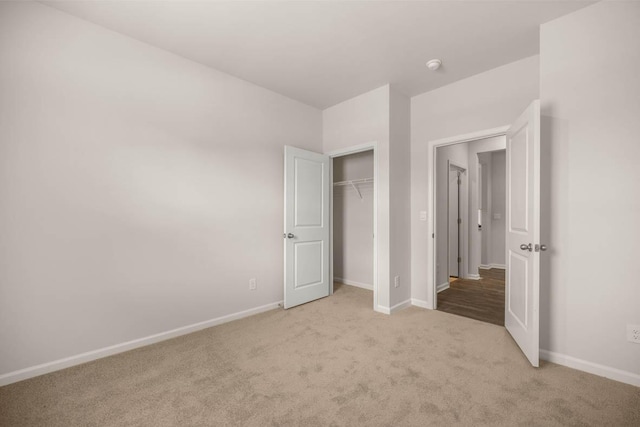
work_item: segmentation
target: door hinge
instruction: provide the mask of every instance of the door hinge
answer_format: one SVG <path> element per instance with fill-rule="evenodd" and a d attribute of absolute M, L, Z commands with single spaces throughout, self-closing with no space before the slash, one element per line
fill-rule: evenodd
<path fill-rule="evenodd" d="M 457 222 L 458 224 L 462 224 L 462 219 L 460 218 L 458 218 Z"/>
<path fill-rule="evenodd" d="M 461 180 L 459 178 L 457 181 L 458 186 L 459 185 L 461 184 Z"/>
<path fill-rule="evenodd" d="M 458 257 L 457 260 L 458 263 L 461 263 L 462 262 L 462 258 L 460 257 Z"/>

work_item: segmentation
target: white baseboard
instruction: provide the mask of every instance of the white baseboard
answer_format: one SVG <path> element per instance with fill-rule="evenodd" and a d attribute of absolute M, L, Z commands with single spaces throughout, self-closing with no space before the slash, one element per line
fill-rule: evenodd
<path fill-rule="evenodd" d="M 411 300 L 411 304 L 415 306 L 427 309 L 431 309 L 427 301 L 426 301 L 413 298 Z"/>
<path fill-rule="evenodd" d="M 63 369 L 127 351 L 198 331 L 204 329 L 250 316 L 274 309 L 281 305 L 283 301 L 280 301 L 220 317 L 178 328 L 141 338 L 91 351 L 57 360 L 30 367 L 0 375 L 0 386 L 6 385 L 48 373 Z"/>
<path fill-rule="evenodd" d="M 436 292 L 437 290 L 437 294 L 438 293 L 447 289 L 449 289 L 450 285 L 450 284 L 448 281 L 439 285 L 437 285 Z"/>
<path fill-rule="evenodd" d="M 466 279 L 471 280 L 480 280 L 481 278 L 482 277 L 478 274 L 468 274 L 466 278 Z"/>
<path fill-rule="evenodd" d="M 397 312 L 412 305 L 411 300 L 412 299 L 408 299 L 391 307 L 387 307 L 378 305 L 378 306 L 373 309 L 376 311 L 385 314 L 389 315 Z"/>
<path fill-rule="evenodd" d="M 570 356 L 541 349 L 540 350 L 540 358 L 544 360 L 564 366 L 600 376 L 635 386 L 640 387 L 640 375 L 631 372 L 625 371 L 576 358 Z"/>
<path fill-rule="evenodd" d="M 395 313 L 404 309 L 411 306 L 411 299 L 408 299 L 395 305 L 390 308 L 390 310 L 391 314 Z"/>
<path fill-rule="evenodd" d="M 336 277 L 334 277 L 334 282 L 339 282 L 344 284 L 347 285 L 358 287 L 364 289 L 371 290 L 372 292 L 373 288 L 373 285 L 359 282 L 342 278 Z"/>
<path fill-rule="evenodd" d="M 501 269 L 505 270 L 506 269 L 506 265 L 502 264 L 489 264 L 487 265 L 479 265 L 479 268 L 482 269 Z"/>
<path fill-rule="evenodd" d="M 387 315 L 391 314 L 390 308 L 388 307 L 378 305 L 378 306 L 374 308 L 374 311 L 384 314 L 388 314 Z"/>

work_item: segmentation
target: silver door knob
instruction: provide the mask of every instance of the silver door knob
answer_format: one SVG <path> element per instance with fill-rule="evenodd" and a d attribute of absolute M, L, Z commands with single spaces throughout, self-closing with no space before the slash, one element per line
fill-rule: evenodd
<path fill-rule="evenodd" d="M 522 244 L 520 245 L 520 249 L 523 250 L 532 251 L 532 244 L 530 243 L 528 244 Z"/>
<path fill-rule="evenodd" d="M 290 239 L 295 237 L 295 235 L 291 233 L 289 233 L 285 236 Z"/>
<path fill-rule="evenodd" d="M 545 251 L 547 250 L 547 246 L 543 244 L 541 245 L 540 246 L 540 251 Z"/>

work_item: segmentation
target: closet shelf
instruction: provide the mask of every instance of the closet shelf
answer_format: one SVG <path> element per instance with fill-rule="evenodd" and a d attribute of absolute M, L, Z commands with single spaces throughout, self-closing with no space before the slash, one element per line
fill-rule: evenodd
<path fill-rule="evenodd" d="M 362 195 L 358 187 L 357 186 L 358 184 L 373 183 L 375 179 L 371 178 L 362 178 L 364 179 L 349 180 L 345 181 L 335 182 L 332 184 L 335 186 L 351 186 L 357 193 L 361 200 L 363 199 Z"/>
<path fill-rule="evenodd" d="M 333 185 L 336 186 L 342 186 L 354 184 L 369 183 L 373 183 L 374 179 L 372 178 L 365 178 L 361 179 L 351 180 L 346 181 L 334 182 Z"/>

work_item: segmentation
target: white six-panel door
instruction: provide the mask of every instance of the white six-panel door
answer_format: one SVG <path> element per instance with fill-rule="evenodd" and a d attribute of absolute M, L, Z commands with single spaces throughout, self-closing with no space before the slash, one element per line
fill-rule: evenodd
<path fill-rule="evenodd" d="M 329 269 L 330 265 L 330 228 L 329 224 L 330 216 L 330 157 L 293 147 L 285 146 L 285 219 L 284 223 L 285 265 L 284 307 L 288 308 L 318 299 L 329 295 L 330 285 Z"/>
<path fill-rule="evenodd" d="M 506 136 L 506 154 L 507 160 L 506 169 L 506 222 L 507 226 L 506 239 L 506 260 L 507 264 L 505 314 L 505 326 L 533 366 L 539 366 L 539 298 L 540 188 L 540 108 L 539 101 L 534 101 L 524 113 L 513 123 Z"/>

